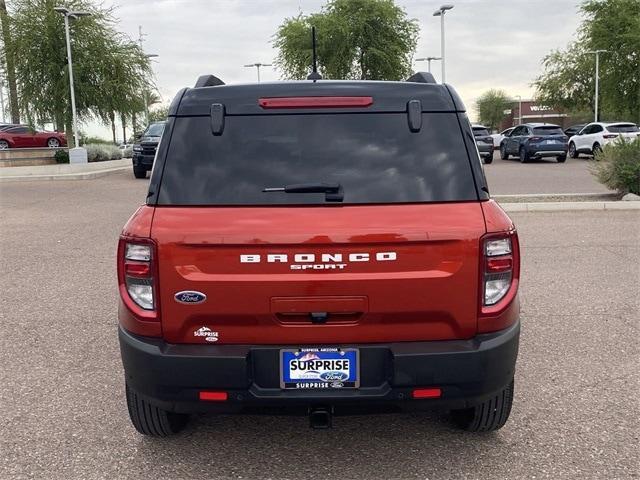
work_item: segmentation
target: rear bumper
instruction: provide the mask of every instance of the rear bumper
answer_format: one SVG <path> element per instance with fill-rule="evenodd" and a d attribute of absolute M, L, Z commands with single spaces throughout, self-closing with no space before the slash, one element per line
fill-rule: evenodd
<path fill-rule="evenodd" d="M 492 155 L 494 149 L 493 144 L 481 143 L 477 143 L 477 147 L 480 154 L 482 156 Z"/>
<path fill-rule="evenodd" d="M 534 157 L 558 156 L 562 155 L 566 155 L 568 151 L 568 145 L 550 145 L 548 146 L 536 145 L 528 147 L 528 152 L 529 156 Z"/>
<path fill-rule="evenodd" d="M 306 408 L 319 405 L 364 410 L 368 407 L 389 406 L 405 409 L 464 408 L 484 400 L 503 389 L 513 379 L 518 349 L 520 327 L 518 322 L 506 330 L 477 336 L 468 340 L 379 344 L 341 345 L 360 349 L 360 388 L 325 391 L 280 390 L 279 351 L 284 346 L 218 345 L 182 345 L 168 344 L 161 340 L 133 335 L 120 328 L 119 335 L 122 358 L 127 384 L 152 403 L 171 411 L 189 413 L 210 411 L 231 412 L 262 407 Z M 412 400 L 412 390 L 417 387 L 439 387 L 443 391 L 440 399 Z M 229 395 L 226 402 L 199 402 L 200 390 L 226 391 Z"/>

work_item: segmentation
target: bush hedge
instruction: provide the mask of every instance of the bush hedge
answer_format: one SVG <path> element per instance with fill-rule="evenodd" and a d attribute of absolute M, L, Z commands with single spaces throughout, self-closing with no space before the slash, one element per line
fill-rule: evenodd
<path fill-rule="evenodd" d="M 105 144 L 86 144 L 85 147 L 87 151 L 88 161 L 91 162 L 97 162 L 120 159 L 122 158 L 122 154 L 121 150 L 117 147 L 113 145 Z"/>
<path fill-rule="evenodd" d="M 640 196 L 640 137 L 632 141 L 621 139 L 604 147 L 601 153 L 595 156 L 595 162 L 592 172 L 600 182 L 612 190 L 616 190 L 621 193 L 633 193 Z"/>
<path fill-rule="evenodd" d="M 54 156 L 56 163 L 60 164 L 69 163 L 69 155 L 67 150 L 59 149 L 55 151 Z"/>

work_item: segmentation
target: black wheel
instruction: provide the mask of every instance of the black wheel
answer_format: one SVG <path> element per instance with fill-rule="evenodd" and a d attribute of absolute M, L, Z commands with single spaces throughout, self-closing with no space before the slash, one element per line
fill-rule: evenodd
<path fill-rule="evenodd" d="M 9 143 L 5 140 L 0 140 L 0 150 L 8 149 L 9 147 Z"/>
<path fill-rule="evenodd" d="M 560 155 L 556 157 L 558 163 L 564 163 L 566 161 L 567 157 L 566 153 L 565 155 Z"/>
<path fill-rule="evenodd" d="M 139 433 L 146 435 L 158 437 L 165 437 L 179 433 L 186 425 L 189 419 L 189 415 L 170 412 L 155 406 L 151 404 L 139 396 L 139 395 L 126 384 L 126 397 L 128 410 L 131 421 L 133 425 Z"/>
<path fill-rule="evenodd" d="M 529 160 L 529 156 L 526 151 L 522 146 L 519 150 L 519 158 L 521 163 L 527 163 Z"/>
<path fill-rule="evenodd" d="M 601 152 L 602 154 L 602 148 L 599 143 L 595 142 L 592 148 L 592 153 L 594 157 L 598 156 Z"/>
<path fill-rule="evenodd" d="M 569 156 L 574 159 L 579 157 L 579 153 L 576 148 L 575 144 L 572 141 L 569 145 Z"/>
<path fill-rule="evenodd" d="M 60 141 L 56 138 L 49 138 L 47 141 L 47 146 L 50 148 L 56 148 L 60 147 Z"/>
<path fill-rule="evenodd" d="M 500 147 L 500 156 L 502 160 L 508 160 L 509 158 L 509 154 L 507 153 L 506 148 L 504 144 L 501 144 Z"/>
<path fill-rule="evenodd" d="M 484 164 L 491 164 L 493 160 L 493 156 L 486 156 L 488 157 L 484 157 L 483 162 L 484 160 Z"/>
<path fill-rule="evenodd" d="M 146 176 L 147 171 L 145 168 L 141 168 L 133 166 L 133 171 L 135 178 L 139 179 L 143 179 L 147 177 Z"/>
<path fill-rule="evenodd" d="M 514 384 L 513 379 L 510 384 L 503 390 L 495 396 L 473 407 L 465 409 L 451 411 L 451 416 L 455 424 L 462 429 L 472 432 L 487 432 L 497 430 L 504 426 L 508 419 L 511 411 L 513 400 Z"/>

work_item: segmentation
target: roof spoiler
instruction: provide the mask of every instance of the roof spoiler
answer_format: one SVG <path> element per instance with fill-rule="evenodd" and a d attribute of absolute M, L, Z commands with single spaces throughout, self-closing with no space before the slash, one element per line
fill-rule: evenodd
<path fill-rule="evenodd" d="M 429 72 L 417 72 L 412 75 L 405 81 L 409 82 L 435 84 L 436 82 L 434 76 Z"/>
<path fill-rule="evenodd" d="M 222 80 L 211 74 L 206 75 L 201 75 L 197 80 L 195 84 L 194 88 L 197 88 L 213 86 L 226 85 Z"/>

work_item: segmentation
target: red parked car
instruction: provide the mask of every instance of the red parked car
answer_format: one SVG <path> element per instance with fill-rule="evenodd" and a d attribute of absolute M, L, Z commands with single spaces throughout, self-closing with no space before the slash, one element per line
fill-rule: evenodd
<path fill-rule="evenodd" d="M 193 89 L 184 89 L 174 98 L 155 158 L 147 200 L 124 226 L 118 246 L 119 334 L 128 409 L 134 427 L 145 435 L 164 436 L 180 432 L 193 412 L 298 412 L 309 416 L 312 428 L 328 428 L 334 414 L 378 410 L 446 408 L 459 426 L 469 431 L 490 431 L 503 427 L 511 411 L 520 326 L 518 292 L 520 265 L 518 237 L 512 221 L 490 197 L 471 126 L 459 97 L 449 85 L 436 84 L 430 74 L 416 74 L 404 82 L 348 81 L 309 81 L 227 86 L 213 76 L 202 76 Z"/>
<path fill-rule="evenodd" d="M 15 125 L 0 130 L 0 149 L 15 148 L 28 148 L 45 147 L 52 148 L 63 147 L 67 145 L 66 137 L 63 133 L 47 131 L 37 131 L 32 129 L 28 126 L 22 125 Z"/>

